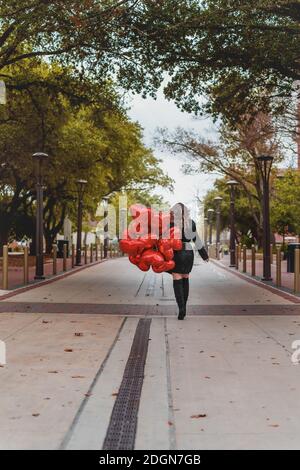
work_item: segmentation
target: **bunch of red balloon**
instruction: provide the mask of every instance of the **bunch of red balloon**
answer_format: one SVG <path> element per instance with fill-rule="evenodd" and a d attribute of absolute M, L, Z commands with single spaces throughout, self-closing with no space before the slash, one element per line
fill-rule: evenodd
<path fill-rule="evenodd" d="M 156 273 L 160 273 L 174 269 L 175 263 L 173 260 L 174 256 L 174 251 L 182 249 L 182 242 L 180 238 L 180 231 L 175 227 L 170 228 L 170 213 L 157 212 L 150 208 L 138 205 L 132 205 L 129 210 L 133 220 L 131 222 L 128 229 L 124 233 L 122 238 L 119 243 L 121 251 L 129 255 L 129 261 L 143 271 L 147 271 L 151 268 Z"/>

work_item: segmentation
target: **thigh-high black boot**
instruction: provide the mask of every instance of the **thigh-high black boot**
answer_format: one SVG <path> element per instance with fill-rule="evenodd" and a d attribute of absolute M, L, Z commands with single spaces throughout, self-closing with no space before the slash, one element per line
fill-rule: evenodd
<path fill-rule="evenodd" d="M 178 317 L 179 320 L 183 320 L 185 316 L 185 305 L 184 296 L 183 283 L 183 279 L 178 279 L 180 280 L 173 280 L 173 285 L 176 301 L 179 308 L 179 312 Z"/>
<path fill-rule="evenodd" d="M 186 306 L 189 294 L 189 278 L 184 278 L 182 279 L 183 283 L 183 287 L 184 295 L 185 306 Z"/>

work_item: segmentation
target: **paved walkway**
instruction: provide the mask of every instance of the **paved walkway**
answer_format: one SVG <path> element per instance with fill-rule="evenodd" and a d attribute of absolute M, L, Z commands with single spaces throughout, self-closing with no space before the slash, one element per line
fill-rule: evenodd
<path fill-rule="evenodd" d="M 125 257 L 93 266 L 60 280 L 30 290 L 0 301 L 0 339 L 7 343 L 7 364 L 0 368 L 0 449 L 100 449 L 118 440 L 117 445 L 133 445 L 137 449 L 300 449 L 300 409 L 297 405 L 300 386 L 300 365 L 292 364 L 293 341 L 300 340 L 300 306 L 288 298 L 247 281 L 213 263 L 204 264 L 198 258 L 192 275 L 189 314 L 184 323 L 177 320 L 170 276 L 139 272 Z M 121 434 L 127 424 L 129 431 Z"/>

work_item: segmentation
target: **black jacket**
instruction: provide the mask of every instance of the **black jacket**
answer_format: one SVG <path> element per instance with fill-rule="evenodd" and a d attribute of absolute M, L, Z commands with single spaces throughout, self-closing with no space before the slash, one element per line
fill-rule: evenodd
<path fill-rule="evenodd" d="M 182 234 L 181 238 L 183 243 L 188 243 L 192 241 L 195 245 L 195 247 L 202 258 L 204 260 L 210 259 L 209 258 L 208 254 L 201 240 L 197 231 L 196 223 L 192 220 L 191 220 L 189 225 L 185 230 L 183 226 L 182 229 Z M 174 223 L 171 223 L 171 227 L 174 226 Z"/>

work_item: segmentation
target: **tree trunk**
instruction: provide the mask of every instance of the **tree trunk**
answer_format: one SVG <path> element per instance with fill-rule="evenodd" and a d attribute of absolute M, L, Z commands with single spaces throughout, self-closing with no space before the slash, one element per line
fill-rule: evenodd
<path fill-rule="evenodd" d="M 51 254 L 52 250 L 52 246 L 55 240 L 56 236 L 56 234 L 53 234 L 51 230 L 50 232 L 46 230 L 45 231 L 44 235 L 45 239 L 45 244 L 46 254 Z"/>
<path fill-rule="evenodd" d="M 7 244 L 8 242 L 8 240 L 9 230 L 2 227 L 1 226 L 0 237 L 0 255 L 2 258 L 3 252 L 3 246 Z"/>

